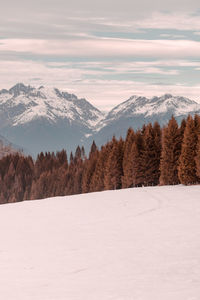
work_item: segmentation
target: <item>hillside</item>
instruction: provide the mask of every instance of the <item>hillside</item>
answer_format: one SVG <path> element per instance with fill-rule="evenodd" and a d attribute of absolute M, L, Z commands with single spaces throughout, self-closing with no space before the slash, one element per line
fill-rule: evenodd
<path fill-rule="evenodd" d="M 7 300 L 67 300 L 153 300 L 198 300 L 200 293 L 199 279 L 200 275 L 200 236 L 200 186 L 172 186 L 128 189 L 124 190 L 85 194 L 76 196 L 52 198 L 41 201 L 30 201 L 0 206 L 0 233 L 1 237 L 0 258 L 1 262 L 0 275 L 1 280 L 0 291 L 1 298 Z"/>
<path fill-rule="evenodd" d="M 2 136 L 0 134 L 0 159 L 7 155 L 16 153 L 19 152 L 17 153 L 21 153 L 23 152 L 21 148 L 17 146 L 12 144 L 6 139 Z"/>

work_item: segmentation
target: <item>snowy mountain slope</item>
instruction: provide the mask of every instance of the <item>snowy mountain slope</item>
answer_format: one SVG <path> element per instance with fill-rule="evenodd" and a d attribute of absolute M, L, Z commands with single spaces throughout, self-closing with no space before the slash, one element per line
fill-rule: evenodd
<path fill-rule="evenodd" d="M 107 117 L 107 120 L 110 120 L 123 117 L 125 115 L 127 117 L 135 115 L 143 115 L 146 117 L 168 113 L 172 113 L 176 117 L 184 115 L 190 112 L 195 112 L 200 110 L 200 105 L 193 101 L 187 98 L 177 96 L 173 96 L 169 94 L 166 94 L 160 97 L 154 97 L 150 99 L 143 97 L 133 96 L 129 99 L 111 110 Z"/>
<path fill-rule="evenodd" d="M 108 114 L 105 119 L 102 119 L 99 123 L 96 128 L 96 132 L 93 137 L 99 145 L 106 141 L 111 139 L 114 134 L 117 137 L 125 137 L 128 128 L 131 127 L 135 129 L 141 128 L 145 124 L 152 122 L 158 121 L 160 125 L 164 125 L 168 122 L 173 114 L 179 123 L 180 123 L 182 119 L 187 117 L 189 114 L 194 115 L 195 113 L 200 114 L 200 104 L 194 101 L 184 97 L 177 96 L 173 96 L 169 94 L 166 94 L 160 97 L 154 97 L 149 99 L 145 97 L 133 96 L 126 101 L 113 108 Z"/>
<path fill-rule="evenodd" d="M 144 97 L 134 96 L 114 108 L 106 115 L 101 112 L 84 99 L 78 99 L 75 95 L 55 89 L 43 87 L 36 88 L 19 83 L 8 90 L 4 89 L 0 91 L 0 133 L 13 143 L 19 145 L 35 156 L 42 151 L 55 151 L 64 148 L 69 152 L 74 151 L 77 145 L 84 145 L 88 153 L 93 140 L 100 146 L 112 138 L 113 134 L 117 137 L 125 137 L 128 128 L 132 127 L 135 129 L 140 128 L 145 123 L 158 121 L 162 125 L 166 124 L 173 114 L 179 122 L 190 113 L 191 114 L 200 113 L 200 104 L 187 98 L 174 96 L 167 94 L 160 97 L 154 97 L 150 99 Z"/>
<path fill-rule="evenodd" d="M 1 281 L 0 290 L 1 298 L 8 300 L 17 299 L 24 300 L 81 300 L 85 299 L 90 300 L 148 300 L 152 299 L 173 300 L 199 300 L 200 286 L 199 282 L 200 274 L 200 203 L 199 198 L 200 186 L 175 186 L 141 188 L 95 193 L 66 197 L 53 198 L 39 201 L 30 201 L 0 206 L 0 233 L 1 237 L 0 256 L 0 275 Z"/>
<path fill-rule="evenodd" d="M 30 86 L 26 86 L 20 83 L 8 90 L 0 90 L 0 132 L 10 140 L 28 149 L 33 153 L 37 153 L 41 151 L 48 151 L 59 150 L 63 148 L 68 148 L 69 151 L 74 150 L 76 146 L 80 143 L 81 138 L 86 134 L 90 134 L 94 125 L 104 116 L 101 112 L 84 99 L 78 99 L 75 95 L 62 92 L 57 89 L 52 89 L 41 87 L 37 89 Z"/>
<path fill-rule="evenodd" d="M 62 92 L 57 89 L 44 88 L 42 86 L 37 89 L 30 86 L 25 86 L 21 82 L 10 89 L 5 91 L 5 89 L 0 91 L 0 109 L 9 112 L 7 115 L 9 121 L 15 126 L 27 123 L 40 118 L 45 118 L 51 122 L 55 124 L 58 119 L 67 119 L 72 122 L 76 121 L 80 122 L 89 127 L 90 127 L 101 119 L 104 115 L 97 109 L 84 99 L 79 99 L 74 95 L 66 92 Z"/>

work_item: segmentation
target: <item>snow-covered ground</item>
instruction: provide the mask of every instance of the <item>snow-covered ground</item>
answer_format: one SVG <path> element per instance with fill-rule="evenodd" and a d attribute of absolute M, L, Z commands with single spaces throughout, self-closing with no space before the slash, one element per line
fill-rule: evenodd
<path fill-rule="evenodd" d="M 200 186 L 171 186 L 165 187 L 139 188 L 48 199 L 40 201 L 31 201 L 0 206 L 0 299 L 5 300 L 200 300 Z"/>

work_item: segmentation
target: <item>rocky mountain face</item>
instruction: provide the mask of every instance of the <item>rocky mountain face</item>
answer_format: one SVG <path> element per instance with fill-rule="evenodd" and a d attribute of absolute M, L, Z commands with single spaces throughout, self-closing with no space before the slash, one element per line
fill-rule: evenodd
<path fill-rule="evenodd" d="M 99 146 L 110 140 L 114 134 L 117 137 L 126 135 L 127 129 L 132 126 L 135 129 L 139 128 L 145 123 L 157 121 L 162 125 L 166 124 L 173 114 L 179 122 L 189 114 L 193 115 L 200 112 L 200 104 L 187 98 L 181 97 L 175 97 L 169 94 L 164 95 L 161 97 L 154 97 L 149 99 L 145 97 L 133 96 L 126 101 L 115 107 L 106 115 L 93 106 L 86 99 L 78 99 L 75 95 L 60 91 L 58 88 L 51 89 L 43 87 L 36 88 L 20 83 L 8 90 L 4 89 L 0 91 L 0 134 L 13 143 L 19 145 L 35 156 L 41 151 L 55 151 L 64 148 L 68 151 L 74 151 L 77 145 L 84 145 L 88 151 L 93 138 Z"/>
<path fill-rule="evenodd" d="M 93 131 L 94 127 L 104 115 L 101 112 L 84 99 L 78 99 L 75 95 L 62 92 L 57 89 L 50 89 L 42 87 L 36 88 L 24 85 L 20 83 L 8 90 L 0 90 L 0 134 L 7 138 L 13 143 L 17 144 L 26 149 L 34 155 L 41 151 L 53 151 L 65 148 L 69 150 L 69 151 L 74 150 L 77 145 L 80 144 L 85 135 L 90 135 Z"/>
<path fill-rule="evenodd" d="M 145 124 L 152 122 L 158 121 L 161 126 L 165 125 L 173 114 L 179 124 L 183 118 L 187 118 L 188 114 L 195 115 L 196 113 L 200 115 L 200 104 L 194 101 L 184 97 L 177 96 L 173 96 L 169 94 L 166 94 L 160 97 L 154 97 L 149 99 L 145 97 L 133 96 L 126 101 L 113 108 L 107 115 L 104 119 L 100 121 L 96 128 L 96 132 L 93 134 L 92 138 L 100 145 L 106 141 L 112 138 L 113 134 L 114 135 L 119 138 L 120 136 L 125 137 L 128 128 L 131 127 L 135 129 L 141 128 Z"/>

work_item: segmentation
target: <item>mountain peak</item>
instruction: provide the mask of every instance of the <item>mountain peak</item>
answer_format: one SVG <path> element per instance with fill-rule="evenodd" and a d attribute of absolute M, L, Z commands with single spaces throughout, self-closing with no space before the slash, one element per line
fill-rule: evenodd
<path fill-rule="evenodd" d="M 20 82 L 18 83 L 17 83 L 10 89 L 23 89 L 29 87 L 24 84 Z"/>
<path fill-rule="evenodd" d="M 166 115 L 166 120 L 169 120 L 172 114 L 177 117 L 185 116 L 189 113 L 194 113 L 200 110 L 200 105 L 196 102 L 187 98 L 179 96 L 174 96 L 168 93 L 167 93 L 159 97 L 155 96 L 151 98 L 147 98 L 143 96 L 138 96 L 134 95 L 127 100 L 120 104 L 114 108 L 108 113 L 106 122 L 108 123 L 116 119 L 123 118 L 134 118 L 139 117 L 143 120 L 153 118 L 159 120 L 161 115 Z M 103 122 L 100 123 L 101 127 L 104 126 Z"/>
<path fill-rule="evenodd" d="M 11 94 L 12 94 L 16 97 L 17 96 L 21 94 L 19 93 L 23 93 L 25 94 L 33 90 L 33 89 L 35 89 L 30 86 L 31 85 L 27 86 L 22 83 L 18 83 L 15 85 L 11 88 L 10 88 L 8 92 Z"/>
<path fill-rule="evenodd" d="M 145 123 L 158 121 L 162 125 L 166 124 L 173 114 L 177 120 L 181 120 L 189 114 L 193 115 L 200 112 L 200 104 L 187 98 L 179 96 L 174 96 L 170 94 L 165 94 L 159 97 L 147 98 L 143 96 L 134 95 L 127 100 L 113 108 L 106 116 L 91 104 L 85 98 L 79 98 L 75 95 L 61 90 L 57 88 L 41 86 L 37 88 L 22 83 L 18 83 L 8 90 L 4 89 L 0 91 L 0 134 L 7 137 L 12 142 L 25 148 L 36 153 L 46 150 L 57 150 L 63 148 L 67 148 L 73 150 L 78 144 L 83 143 L 88 147 L 88 142 L 87 137 L 95 140 L 99 146 L 103 144 L 114 136 L 125 136 L 126 130 L 130 127 L 136 129 L 141 127 Z"/>
<path fill-rule="evenodd" d="M 163 98 L 165 100 L 172 98 L 173 98 L 173 95 L 168 93 L 167 93 L 162 96 L 160 97 Z"/>
<path fill-rule="evenodd" d="M 50 122 L 55 124 L 60 121 L 75 122 L 81 123 L 85 126 L 91 127 L 93 123 L 97 122 L 103 115 L 100 111 L 93 106 L 85 99 L 79 99 L 76 95 L 63 92 L 56 88 L 39 86 L 39 88 L 34 88 L 29 85 L 27 86 L 22 83 L 18 83 L 8 90 L 2 90 L 0 93 L 0 109 L 8 112 L 13 117 L 6 121 L 12 122 L 13 126 L 28 123 L 34 120 L 38 120 L 42 118 Z"/>

